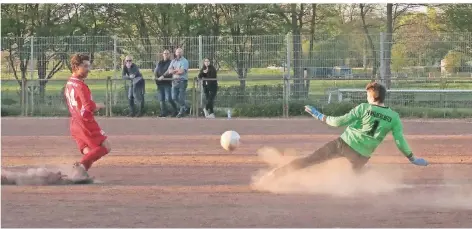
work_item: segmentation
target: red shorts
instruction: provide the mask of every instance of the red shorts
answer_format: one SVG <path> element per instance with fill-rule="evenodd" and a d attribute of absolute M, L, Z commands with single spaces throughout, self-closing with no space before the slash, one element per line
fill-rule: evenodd
<path fill-rule="evenodd" d="M 88 123 L 92 125 L 86 125 L 75 123 L 71 123 L 71 124 L 70 128 L 72 137 L 74 138 L 81 153 L 82 153 L 85 148 L 87 147 L 91 148 L 95 148 L 102 145 L 102 144 L 107 138 L 103 130 L 102 131 L 96 122 L 93 123 Z"/>

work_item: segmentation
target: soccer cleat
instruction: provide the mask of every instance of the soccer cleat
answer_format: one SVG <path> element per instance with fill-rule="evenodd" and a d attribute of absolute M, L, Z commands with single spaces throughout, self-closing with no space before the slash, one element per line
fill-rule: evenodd
<path fill-rule="evenodd" d="M 83 164 L 76 162 L 73 166 L 73 172 L 71 177 L 69 177 L 73 180 L 84 180 L 89 179 L 89 176 Z"/>
<path fill-rule="evenodd" d="M 206 118 L 213 119 L 215 118 L 215 115 L 212 113 L 207 116 L 206 117 Z"/>

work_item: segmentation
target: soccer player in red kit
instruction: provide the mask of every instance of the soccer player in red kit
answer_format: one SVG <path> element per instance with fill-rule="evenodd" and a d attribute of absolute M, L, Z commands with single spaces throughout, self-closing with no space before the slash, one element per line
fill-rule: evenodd
<path fill-rule="evenodd" d="M 102 104 L 96 104 L 93 100 L 90 90 L 83 80 L 87 77 L 90 70 L 90 63 L 89 56 L 82 54 L 74 54 L 71 59 L 72 75 L 66 84 L 64 93 L 67 100 L 67 104 L 71 115 L 70 124 L 70 131 L 78 146 L 80 151 L 83 155 L 81 161 L 74 164 L 74 172 L 73 179 L 79 180 L 88 178 L 88 171 L 93 163 L 110 152 L 111 148 L 106 136 L 94 118 L 94 112 L 105 106 Z"/>

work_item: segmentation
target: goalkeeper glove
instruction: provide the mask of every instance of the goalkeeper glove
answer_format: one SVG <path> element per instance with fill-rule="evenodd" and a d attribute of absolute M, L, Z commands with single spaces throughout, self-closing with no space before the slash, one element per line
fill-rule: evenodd
<path fill-rule="evenodd" d="M 408 158 L 412 164 L 420 166 L 427 166 L 428 164 L 428 163 L 425 159 L 421 158 L 418 158 L 413 155 L 412 155 L 409 157 Z"/>
<path fill-rule="evenodd" d="M 305 107 L 305 111 L 317 119 L 321 121 L 323 120 L 324 116 L 324 115 L 315 108 L 313 106 L 307 105 Z"/>

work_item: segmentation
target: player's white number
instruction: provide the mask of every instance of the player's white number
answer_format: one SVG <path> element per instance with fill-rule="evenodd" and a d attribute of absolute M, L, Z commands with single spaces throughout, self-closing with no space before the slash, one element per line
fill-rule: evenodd
<path fill-rule="evenodd" d="M 72 107 L 76 107 L 77 105 L 77 101 L 75 99 L 75 90 L 73 88 L 69 91 L 66 87 L 65 94 L 66 96 L 70 106 Z"/>

